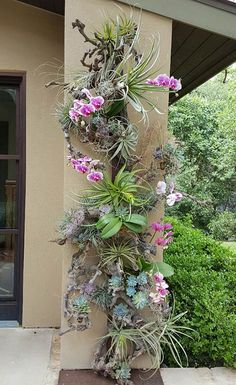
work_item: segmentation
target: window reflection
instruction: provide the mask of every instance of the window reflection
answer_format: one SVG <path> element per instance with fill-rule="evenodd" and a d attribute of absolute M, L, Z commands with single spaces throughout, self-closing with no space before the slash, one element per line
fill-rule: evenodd
<path fill-rule="evenodd" d="M 0 160 L 0 228 L 16 228 L 16 160 Z"/>
<path fill-rule="evenodd" d="M 0 88 L 0 140 L 0 154 L 16 154 L 16 89 L 1 85 Z"/>
<path fill-rule="evenodd" d="M 16 236 L 13 234 L 0 234 L 0 297 L 8 299 L 8 298 L 13 297 L 14 293 L 14 265 L 15 247 L 16 243 L 15 240 Z"/>

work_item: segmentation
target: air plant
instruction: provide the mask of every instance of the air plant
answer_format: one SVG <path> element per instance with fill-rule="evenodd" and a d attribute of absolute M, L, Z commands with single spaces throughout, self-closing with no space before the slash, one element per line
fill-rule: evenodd
<path fill-rule="evenodd" d="M 123 204 L 130 206 L 141 206 L 146 203 L 148 199 L 143 199 L 139 197 L 138 192 L 144 190 L 148 190 L 147 186 L 143 186 L 136 183 L 137 173 L 138 175 L 139 170 L 131 171 L 130 172 L 125 170 L 126 164 L 119 170 L 113 182 L 109 175 L 105 173 L 103 179 L 100 183 L 95 184 L 91 189 L 85 190 L 84 196 L 79 196 L 81 203 L 84 203 L 82 199 L 85 197 L 86 199 L 86 205 L 93 207 L 99 207 L 103 205 L 108 204 L 114 208 L 118 208 Z"/>
<path fill-rule="evenodd" d="M 119 263 L 122 270 L 125 268 L 132 268 L 136 270 L 138 269 L 138 259 L 140 258 L 140 254 L 138 251 L 136 246 L 132 240 L 125 238 L 119 238 L 118 238 L 109 243 L 102 244 L 99 250 L 100 260 L 100 266 L 104 268 L 108 265 Z"/>

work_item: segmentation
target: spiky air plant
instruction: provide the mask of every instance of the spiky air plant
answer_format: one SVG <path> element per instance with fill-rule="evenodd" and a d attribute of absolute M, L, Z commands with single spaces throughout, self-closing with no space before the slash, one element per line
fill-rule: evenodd
<path fill-rule="evenodd" d="M 117 237 L 116 239 L 108 243 L 108 242 L 102 244 L 99 250 L 100 260 L 100 264 L 101 268 L 106 268 L 114 264 L 118 263 L 123 271 L 126 268 L 131 269 L 138 270 L 138 260 L 140 257 L 140 255 L 135 244 L 135 241 L 129 239 Z"/>

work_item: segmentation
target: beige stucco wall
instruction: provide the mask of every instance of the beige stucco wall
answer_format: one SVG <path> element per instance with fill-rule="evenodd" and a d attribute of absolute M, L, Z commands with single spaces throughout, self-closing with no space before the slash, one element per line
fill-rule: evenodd
<path fill-rule="evenodd" d="M 119 11 L 115 2 L 108 0 L 90 0 L 86 2 L 83 0 L 66 0 L 65 25 L 65 69 L 67 77 L 76 72 L 81 66 L 80 60 L 85 50 L 89 45 L 83 43 L 83 39 L 77 31 L 72 29 L 71 24 L 74 19 L 78 18 L 87 25 L 87 31 L 94 31 L 100 24 L 103 20 L 105 15 L 115 16 Z M 91 315 L 93 327 L 87 331 L 80 333 L 75 332 L 66 334 L 62 337 L 61 344 L 61 364 L 63 369 L 85 368 L 89 368 L 92 358 L 97 338 L 103 334 L 105 330 L 105 316 L 95 308 Z M 160 55 L 158 66 L 160 72 L 168 73 L 170 66 L 171 34 L 172 27 L 171 20 L 148 12 L 143 12 L 142 19 L 142 32 L 148 40 L 151 35 L 160 33 L 161 38 Z M 164 114 L 162 115 L 151 114 L 150 119 L 150 126 L 139 126 L 142 133 L 142 139 L 140 145 L 140 149 L 146 163 L 151 159 L 154 148 L 165 140 L 166 132 L 168 96 L 163 94 L 158 98 L 158 103 Z M 75 192 L 88 186 L 84 177 L 75 173 L 71 168 L 65 167 L 65 207 L 72 207 L 73 201 L 69 198 L 71 191 Z M 73 249 L 66 245 L 63 270 L 63 293 L 67 279 L 67 271 L 70 261 L 71 256 Z M 84 153 L 92 155 L 91 150 L 84 145 L 80 146 Z M 62 314 L 62 330 L 66 330 L 67 326 Z M 137 122 L 140 117 L 132 113 L 131 118 Z M 129 6 L 122 6 L 123 11 L 130 12 Z M 157 213 L 153 213 L 153 217 L 157 219 Z M 138 366 L 143 366 L 143 362 L 139 362 Z"/>
<path fill-rule="evenodd" d="M 55 238 L 55 223 L 62 214 L 63 198 L 63 139 L 55 118 L 53 114 L 58 91 L 44 88 L 44 83 L 50 79 L 43 73 L 48 71 L 56 72 L 57 68 L 39 67 L 49 61 L 59 64 L 63 62 L 63 40 L 64 18 L 13 0 L 1 0 L 0 9 L 0 71 L 9 70 L 17 70 L 26 71 L 27 75 L 26 110 L 26 191 L 25 224 L 24 274 L 23 299 L 23 326 L 57 326 L 60 322 L 61 266 L 61 259 L 62 249 L 50 240 Z"/>

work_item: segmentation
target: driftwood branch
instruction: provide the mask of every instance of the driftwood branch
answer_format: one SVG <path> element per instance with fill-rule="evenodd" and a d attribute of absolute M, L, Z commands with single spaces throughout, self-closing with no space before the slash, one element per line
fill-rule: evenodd
<path fill-rule="evenodd" d="M 196 197 L 184 192 L 182 192 L 182 194 L 185 198 L 189 199 L 195 203 L 199 204 L 200 205 L 205 206 L 211 204 L 212 202 L 208 200 L 200 200 L 197 198 Z"/>
<path fill-rule="evenodd" d="M 83 37 L 84 37 L 86 43 L 87 42 L 88 42 L 95 46 L 98 46 L 98 44 L 96 40 L 91 38 L 86 34 L 84 30 L 85 30 L 85 24 L 84 24 L 78 19 L 76 19 L 72 24 L 73 29 L 78 28 L 78 30 Z"/>

